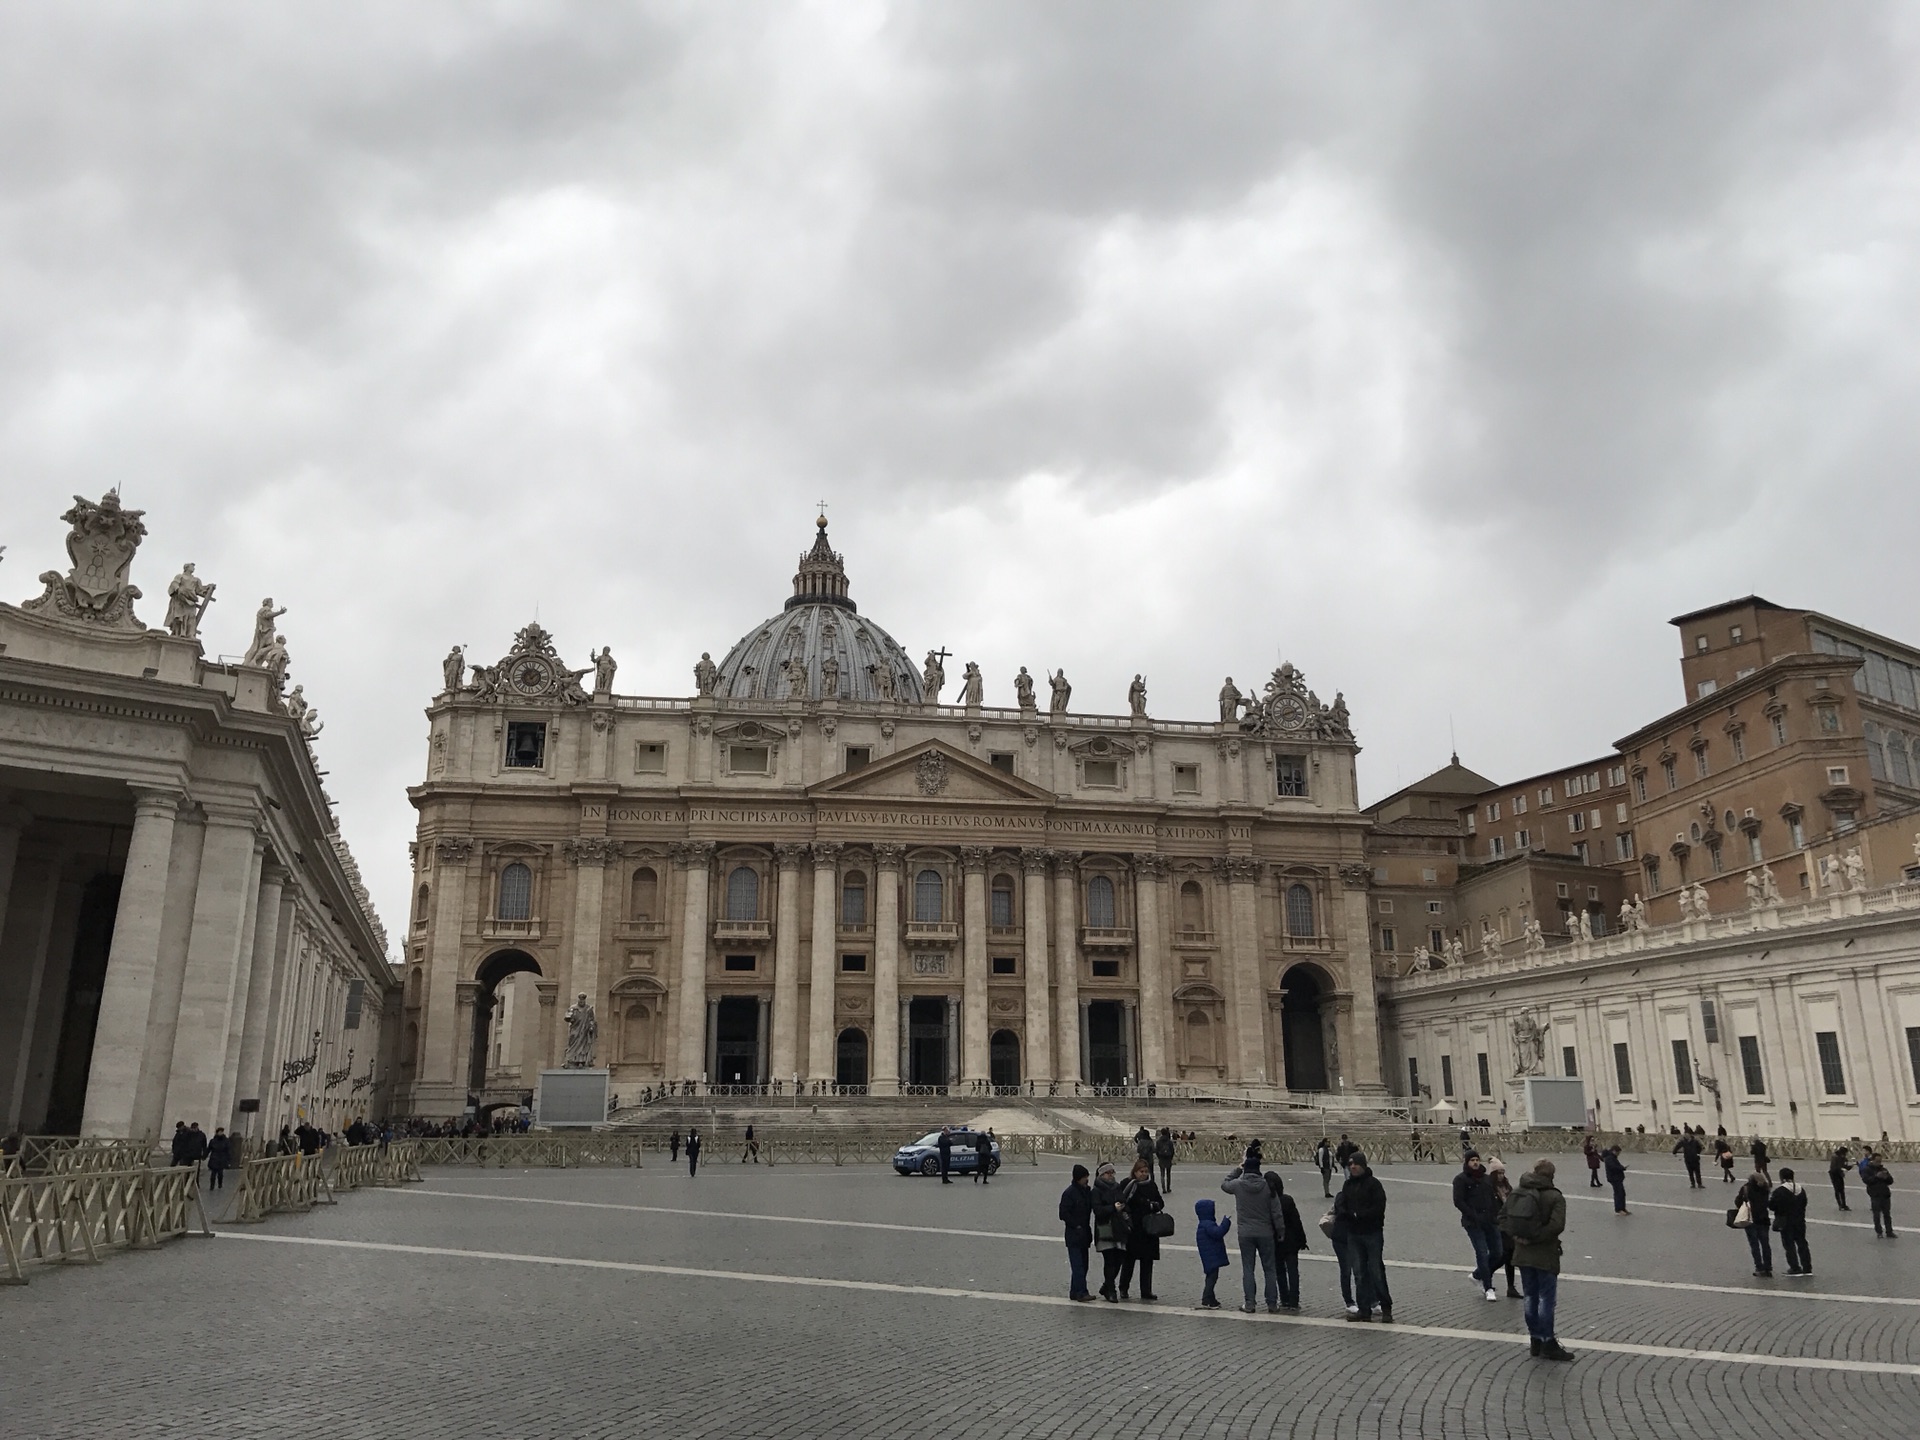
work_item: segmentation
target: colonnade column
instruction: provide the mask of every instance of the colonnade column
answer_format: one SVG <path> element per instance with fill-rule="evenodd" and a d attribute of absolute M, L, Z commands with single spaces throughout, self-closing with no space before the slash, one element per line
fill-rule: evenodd
<path fill-rule="evenodd" d="M 81 1130 L 86 1137 L 126 1137 L 130 1134 L 167 895 L 174 827 L 182 795 L 175 790 L 135 790 L 135 817 L 127 853 L 99 1009 Z"/>
<path fill-rule="evenodd" d="M 800 872 L 807 853 L 805 845 L 783 844 L 774 846 L 777 869 L 777 893 L 775 927 L 775 963 L 770 1070 L 772 1079 L 790 1081 L 797 1075 L 798 1001 L 800 970 Z"/>
<path fill-rule="evenodd" d="M 248 1071 L 243 1058 L 240 1085 L 253 1084 L 253 1093 L 262 1099 L 260 1123 L 264 1126 L 270 1121 L 269 1098 L 277 1087 L 282 1051 L 281 1039 L 285 1029 L 283 1022 L 289 985 L 294 978 L 300 950 L 296 895 L 287 891 L 283 881 L 280 912 L 276 928 L 276 949 L 261 1027 L 261 1047 L 254 1070 Z M 419 1054 L 413 1056 L 417 1074 Z"/>
<path fill-rule="evenodd" d="M 873 1093 L 896 1093 L 901 1080 L 900 1053 L 903 1033 L 898 992 L 900 952 L 899 887 L 904 847 L 896 844 L 875 844 L 875 911 L 873 1044 L 870 1048 L 870 1085 Z"/>
<path fill-rule="evenodd" d="M 0 934 L 4 932 L 22 833 L 32 819 L 31 812 L 11 802 L 4 794 L 0 794 Z"/>
<path fill-rule="evenodd" d="M 1220 862 L 1228 882 L 1230 935 L 1227 971 L 1228 1025 L 1234 1073 L 1229 1077 L 1233 1082 L 1250 1085 L 1266 1085 L 1265 1030 L 1259 968 L 1258 884 L 1263 868 L 1259 860 L 1244 856 L 1229 856 Z"/>
<path fill-rule="evenodd" d="M 1047 924 L 1047 875 L 1050 856 L 1043 850 L 1027 850 L 1022 857 L 1024 876 L 1024 912 L 1023 919 L 1025 982 L 1025 1077 L 1036 1084 L 1046 1084 L 1052 1080 L 1049 939 Z"/>
<path fill-rule="evenodd" d="M 443 1094 L 427 1098 L 429 1104 L 452 1105 L 464 1090 L 464 1078 L 455 1075 L 457 983 L 460 977 L 464 927 L 469 908 L 466 900 L 467 868 L 473 852 L 473 839 L 465 836 L 444 836 L 433 841 L 435 860 L 432 883 L 432 924 L 426 966 L 426 996 L 416 1074 L 416 1090 L 438 1086 Z M 299 1020 L 292 1038 L 296 1056 L 306 1054 L 305 1020 Z"/>
<path fill-rule="evenodd" d="M 1367 887 L 1372 871 L 1364 865 L 1352 865 L 1340 872 L 1346 888 L 1342 898 L 1351 1015 L 1347 1018 L 1348 1033 L 1343 1037 L 1342 1071 L 1347 1087 L 1373 1093 L 1386 1090 L 1386 1078 L 1383 1072 L 1372 957 L 1371 923 Z"/>
<path fill-rule="evenodd" d="M 244 958 L 249 961 L 259 872 L 266 845 L 250 810 L 209 808 L 172 1061 L 165 1108 L 181 1117 L 209 1125 L 226 1120 L 221 1092 L 229 1028 L 234 1022 L 233 1003 Z"/>
<path fill-rule="evenodd" d="M 1140 1050 L 1136 1057 L 1138 1081 L 1163 1081 L 1171 1078 L 1166 1061 L 1166 1043 L 1170 1029 L 1170 986 L 1168 977 L 1167 945 L 1161 905 L 1165 864 L 1157 854 L 1137 854 L 1133 856 L 1136 887 L 1137 964 L 1138 974 Z"/>
<path fill-rule="evenodd" d="M 810 960 L 810 981 L 808 1079 L 832 1082 L 836 1077 L 834 1045 L 837 889 L 837 863 L 842 846 L 828 842 L 813 845 L 813 894 Z"/>
<path fill-rule="evenodd" d="M 575 873 L 575 886 L 570 963 L 571 990 L 576 994 L 584 992 L 597 1011 L 602 1010 L 600 975 L 606 866 L 617 859 L 619 843 L 600 837 L 584 837 L 569 842 L 563 847 Z"/>
<path fill-rule="evenodd" d="M 691 842 L 676 852 L 674 859 L 686 867 L 680 972 L 677 989 L 678 1041 L 673 1063 L 682 1079 L 704 1079 L 706 1072 L 706 984 L 710 869 L 715 849 L 713 841 Z"/>
<path fill-rule="evenodd" d="M 987 1082 L 990 1078 L 988 1026 L 988 981 L 986 867 L 988 851 L 983 847 L 962 847 L 960 853 L 963 871 L 963 1011 L 961 1033 L 963 1059 L 961 1078 L 964 1083 Z"/>
<path fill-rule="evenodd" d="M 280 928 L 283 888 L 290 872 L 273 860 L 262 864 L 252 948 L 243 1002 L 235 1000 L 239 1019 L 230 1038 L 228 1070 L 222 1085 L 228 1097 L 228 1111 L 232 1111 L 241 1098 L 259 1098 L 260 1056 L 265 1047 L 267 1016 L 281 942 Z M 227 1124 L 235 1134 L 242 1130 L 237 1114 L 230 1115 Z"/>
<path fill-rule="evenodd" d="M 1055 939 L 1054 952 L 1058 1061 L 1053 1074 L 1061 1081 L 1077 1081 L 1083 1078 L 1082 1057 L 1083 1024 L 1078 989 L 1079 970 L 1077 870 L 1078 856 L 1063 852 L 1056 852 L 1053 914 Z"/>

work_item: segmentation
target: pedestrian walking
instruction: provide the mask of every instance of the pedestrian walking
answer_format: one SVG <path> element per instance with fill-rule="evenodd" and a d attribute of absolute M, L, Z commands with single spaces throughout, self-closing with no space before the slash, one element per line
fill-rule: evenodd
<path fill-rule="evenodd" d="M 1756 1170 L 1736 1195 L 1736 1204 L 1730 1220 L 1734 1226 L 1745 1230 L 1754 1265 L 1754 1276 L 1764 1278 L 1773 1275 L 1770 1230 L 1770 1212 L 1771 1184 L 1764 1174 Z"/>
<path fill-rule="evenodd" d="M 1469 1149 L 1452 1186 L 1453 1202 L 1474 1253 L 1473 1280 L 1489 1302 L 1498 1299 L 1492 1277 L 1504 1249 L 1503 1239 L 1498 1228 L 1499 1200 L 1493 1182 L 1477 1152 Z"/>
<path fill-rule="evenodd" d="M 1767 1148 L 1763 1139 L 1756 1134 L 1750 1145 L 1750 1154 L 1755 1170 L 1768 1178 L 1771 1185 L 1769 1157 Z"/>
<path fill-rule="evenodd" d="M 939 1135 L 937 1144 L 940 1178 L 943 1185 L 951 1183 L 950 1173 L 953 1138 L 950 1127 L 943 1126 Z"/>
<path fill-rule="evenodd" d="M 1235 1219 L 1239 1228 L 1239 1245 L 1243 1274 L 1243 1313 L 1254 1313 L 1257 1276 L 1260 1267 L 1264 1267 L 1266 1305 L 1270 1313 L 1278 1313 L 1279 1299 L 1277 1253 L 1268 1188 L 1260 1169 L 1260 1157 L 1257 1149 L 1249 1147 L 1242 1165 L 1229 1173 L 1220 1188 L 1235 1199 Z"/>
<path fill-rule="evenodd" d="M 1807 1192 L 1795 1182 L 1793 1169 L 1782 1166 L 1779 1184 L 1773 1189 L 1770 1199 L 1774 1230 L 1780 1237 L 1789 1276 L 1811 1276 L 1813 1272 L 1807 1240 L 1806 1212 L 1809 1199 Z"/>
<path fill-rule="evenodd" d="M 690 1128 L 686 1139 L 685 1148 L 690 1178 L 696 1176 L 701 1143 L 697 1128 Z"/>
<path fill-rule="evenodd" d="M 1161 1187 L 1166 1194 L 1171 1194 L 1171 1170 L 1177 1151 L 1176 1143 L 1171 1128 L 1162 1127 L 1155 1145 L 1155 1155 L 1158 1161 L 1161 1175 Z"/>
<path fill-rule="evenodd" d="M 1092 1301 L 1087 1287 L 1089 1253 L 1093 1242 L 1093 1200 L 1087 1167 L 1077 1164 L 1072 1169 L 1070 1184 L 1062 1193 L 1059 1208 L 1059 1217 L 1063 1224 L 1070 1271 L 1070 1301 Z"/>
<path fill-rule="evenodd" d="M 176 1127 L 170 1139 L 170 1162 L 172 1166 L 184 1166 L 192 1163 L 193 1141 L 184 1121 L 176 1121 Z"/>
<path fill-rule="evenodd" d="M 1734 1156 L 1732 1147 L 1723 1134 L 1715 1140 L 1715 1154 L 1721 1169 L 1724 1183 L 1734 1183 Z"/>
<path fill-rule="evenodd" d="M 224 1127 L 217 1127 L 214 1136 L 208 1141 L 207 1162 L 210 1189 L 222 1189 L 224 1173 L 232 1162 L 232 1142 Z"/>
<path fill-rule="evenodd" d="M 750 1156 L 754 1164 L 758 1162 L 758 1146 L 754 1126 L 750 1124 L 745 1128 L 744 1137 L 744 1148 L 740 1163 L 747 1163 Z"/>
<path fill-rule="evenodd" d="M 1127 1216 L 1114 1166 L 1108 1161 L 1099 1165 L 1093 1184 L 1094 1219 L 1094 1243 L 1102 1258 L 1103 1280 L 1099 1293 L 1101 1298 L 1111 1303 L 1120 1301 L 1117 1287 L 1121 1269 L 1125 1262 L 1127 1237 Z"/>
<path fill-rule="evenodd" d="M 1841 1145 L 1834 1149 L 1829 1160 L 1829 1175 L 1838 1209 L 1845 1212 L 1850 1209 L 1846 1197 L 1845 1176 L 1850 1166 L 1849 1147 Z"/>
<path fill-rule="evenodd" d="M 189 1123 L 189 1163 L 197 1163 L 206 1159 L 209 1148 L 209 1140 L 197 1121 Z"/>
<path fill-rule="evenodd" d="M 990 1132 L 975 1133 L 973 1147 L 975 1158 L 973 1177 L 976 1183 L 985 1185 L 990 1183 L 992 1138 Z"/>
<path fill-rule="evenodd" d="M 1224 1240 L 1233 1224 L 1231 1219 L 1215 1220 L 1215 1202 L 1208 1197 L 1195 1201 L 1197 1253 L 1205 1275 L 1202 1297 L 1195 1308 L 1206 1309 L 1222 1309 L 1216 1294 L 1216 1281 L 1221 1271 L 1230 1263 Z"/>
<path fill-rule="evenodd" d="M 1322 1136 L 1319 1140 L 1313 1153 L 1313 1163 L 1320 1173 L 1323 1185 L 1323 1198 L 1332 1199 L 1331 1176 L 1334 1165 L 1334 1154 L 1326 1137 Z"/>
<path fill-rule="evenodd" d="M 1701 1158 L 1703 1147 L 1700 1140 L 1689 1126 L 1683 1128 L 1683 1136 L 1672 1152 L 1682 1155 L 1690 1188 L 1704 1188 L 1701 1172 Z"/>
<path fill-rule="evenodd" d="M 1863 1175 L 1876 1236 L 1891 1239 L 1895 1238 L 1890 1209 L 1893 1182 L 1890 1172 L 1876 1153 L 1868 1151 L 1870 1163 Z"/>
<path fill-rule="evenodd" d="M 1521 1177 L 1507 1204 L 1504 1222 L 1515 1243 L 1515 1254 L 1525 1298 L 1525 1319 L 1533 1357 L 1554 1361 L 1570 1361 L 1574 1356 L 1558 1342 L 1555 1329 L 1558 1282 L 1566 1217 L 1566 1199 L 1554 1184 L 1555 1168 L 1551 1160 L 1543 1159 Z"/>
<path fill-rule="evenodd" d="M 1335 1166 L 1344 1177 L 1349 1159 L 1359 1149 L 1358 1145 L 1351 1141 L 1348 1135 L 1343 1132 L 1334 1152 Z"/>
<path fill-rule="evenodd" d="M 1356 1150 L 1348 1159 L 1348 1176 L 1335 1203 L 1335 1211 L 1345 1222 L 1350 1263 L 1354 1273 L 1355 1309 L 1347 1317 L 1349 1321 L 1371 1322 L 1377 1304 L 1381 1323 L 1393 1323 L 1392 1299 L 1384 1269 L 1384 1221 L 1387 1205 L 1385 1189 L 1369 1168 L 1364 1153 Z"/>
<path fill-rule="evenodd" d="M 1515 1241 L 1505 1227 L 1505 1214 L 1507 1205 L 1513 1193 L 1513 1187 L 1503 1162 L 1498 1156 L 1488 1161 L 1488 1172 L 1494 1187 L 1499 1206 L 1496 1223 L 1501 1232 L 1502 1246 L 1501 1264 L 1506 1282 L 1505 1298 L 1524 1298 L 1516 1283 Z"/>
<path fill-rule="evenodd" d="M 1632 1213 L 1626 1208 L 1625 1187 L 1627 1168 L 1620 1156 L 1619 1150 L 1617 1146 L 1607 1148 L 1602 1154 L 1606 1176 L 1612 1190 L 1615 1215 L 1628 1215 Z"/>
<path fill-rule="evenodd" d="M 1155 1139 L 1148 1127 L 1142 1125 L 1133 1137 L 1137 1158 L 1148 1159 L 1150 1166 L 1155 1157 Z"/>
<path fill-rule="evenodd" d="M 1270 1193 L 1270 1214 L 1275 1236 L 1281 1310 L 1297 1312 L 1300 1308 L 1299 1254 L 1307 1248 L 1308 1240 L 1296 1203 L 1285 1191 L 1282 1179 L 1276 1171 L 1266 1171 L 1264 1177 Z"/>
<path fill-rule="evenodd" d="M 1582 1151 L 1588 1168 L 1590 1188 L 1602 1188 L 1599 1174 L 1602 1163 L 1601 1154 L 1592 1135 L 1588 1134 L 1584 1137 Z"/>
<path fill-rule="evenodd" d="M 1158 1298 L 1152 1287 L 1153 1265 L 1160 1257 L 1159 1237 L 1155 1232 L 1157 1226 L 1150 1218 L 1164 1210 L 1164 1198 L 1153 1178 L 1153 1165 L 1150 1157 L 1136 1157 L 1128 1180 L 1122 1185 L 1121 1195 L 1127 1218 L 1127 1242 L 1119 1282 L 1121 1300 L 1128 1299 L 1137 1266 L 1140 1282 L 1140 1300 L 1151 1302 Z"/>
<path fill-rule="evenodd" d="M 672 1131 L 669 1138 L 671 1163 L 678 1164 L 682 1142 L 682 1138 L 677 1126 Z"/>

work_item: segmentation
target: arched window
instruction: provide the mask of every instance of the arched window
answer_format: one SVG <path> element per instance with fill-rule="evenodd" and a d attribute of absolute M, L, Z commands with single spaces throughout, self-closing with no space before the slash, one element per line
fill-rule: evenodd
<path fill-rule="evenodd" d="M 1113 882 L 1108 876 L 1096 875 L 1089 880 L 1087 888 L 1087 925 L 1092 928 L 1112 928 L 1116 925 L 1115 894 Z"/>
<path fill-rule="evenodd" d="M 428 919 L 429 913 L 430 887 L 422 883 L 417 893 L 415 921 L 423 923 Z"/>
<path fill-rule="evenodd" d="M 518 861 L 505 867 L 500 874 L 496 918 L 503 920 L 528 920 L 531 914 L 532 873 L 528 866 Z"/>
<path fill-rule="evenodd" d="M 843 879 L 841 924 L 849 926 L 863 926 L 867 923 L 867 882 L 863 872 L 849 871 Z"/>
<path fill-rule="evenodd" d="M 630 889 L 630 918 L 637 922 L 648 922 L 654 920 L 657 914 L 658 892 L 658 876 L 651 867 L 643 867 L 633 874 Z"/>
<path fill-rule="evenodd" d="M 1288 935 L 1295 937 L 1311 937 L 1316 935 L 1313 893 L 1305 884 L 1295 883 L 1288 888 L 1286 895 L 1286 922 Z"/>
<path fill-rule="evenodd" d="M 993 878 L 990 894 L 990 924 L 999 927 L 1010 927 L 1015 924 L 1014 885 L 1012 877 L 1002 874 Z"/>
<path fill-rule="evenodd" d="M 759 919 L 759 876 L 751 866 L 741 865 L 732 870 L 728 878 L 726 896 L 726 918 L 731 921 L 751 921 Z"/>
<path fill-rule="evenodd" d="M 1182 884 L 1179 893 L 1179 917 L 1180 929 L 1184 932 L 1198 932 L 1204 930 L 1204 900 L 1202 888 L 1197 881 L 1188 880 Z"/>
<path fill-rule="evenodd" d="M 943 882 L 939 872 L 931 869 L 924 869 L 916 875 L 914 887 L 914 921 L 922 923 L 939 923 L 943 917 Z"/>

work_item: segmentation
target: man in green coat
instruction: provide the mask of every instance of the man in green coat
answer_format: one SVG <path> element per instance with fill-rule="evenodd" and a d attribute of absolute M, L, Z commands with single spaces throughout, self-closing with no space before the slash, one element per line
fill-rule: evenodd
<path fill-rule="evenodd" d="M 1515 1259 L 1525 1297 L 1525 1317 L 1534 1357 L 1566 1362 L 1574 1357 L 1556 1341 L 1554 1326 L 1562 1246 L 1560 1238 L 1566 1225 L 1566 1201 L 1554 1183 L 1555 1168 L 1551 1160 L 1543 1159 L 1521 1176 L 1518 1187 L 1509 1199 L 1501 1225 L 1515 1240 Z"/>

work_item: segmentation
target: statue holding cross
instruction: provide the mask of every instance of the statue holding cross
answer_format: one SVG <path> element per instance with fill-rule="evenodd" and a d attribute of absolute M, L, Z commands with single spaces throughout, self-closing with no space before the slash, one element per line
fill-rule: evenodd
<path fill-rule="evenodd" d="M 944 684 L 945 679 L 943 662 L 952 653 L 944 649 L 930 650 L 927 655 L 923 673 L 923 687 L 924 697 L 927 703 L 938 703 L 940 691 Z"/>

